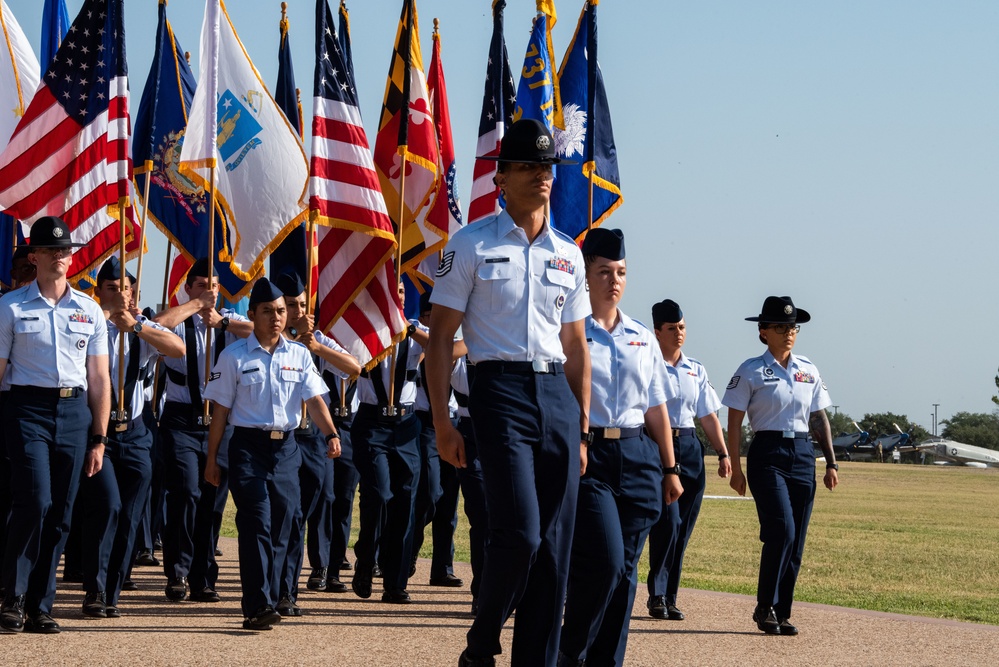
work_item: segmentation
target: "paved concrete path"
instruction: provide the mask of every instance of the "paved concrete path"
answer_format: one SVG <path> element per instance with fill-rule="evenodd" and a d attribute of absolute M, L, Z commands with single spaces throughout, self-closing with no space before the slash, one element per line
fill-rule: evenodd
<path fill-rule="evenodd" d="M 168 603 L 163 594 L 164 579 L 160 568 L 135 568 L 135 578 L 141 590 L 122 595 L 120 619 L 96 620 L 81 616 L 82 594 L 75 585 L 61 587 L 54 614 L 64 629 L 60 636 L 0 635 L 0 663 L 14 665 L 312 665 L 345 666 L 392 665 L 453 667 L 464 645 L 464 635 L 471 622 L 469 591 L 428 587 L 429 562 L 421 562 L 409 588 L 415 603 L 404 607 L 382 604 L 377 590 L 370 601 L 352 595 L 304 592 L 299 602 L 308 615 L 280 623 L 272 632 L 256 633 L 241 630 L 235 539 L 223 539 L 219 592 L 224 600 L 220 604 Z M 768 637 L 757 631 L 750 618 L 755 600 L 745 596 L 683 589 L 679 598 L 688 619 L 682 622 L 657 621 L 645 616 L 644 595 L 635 606 L 626 664 L 638 666 L 681 665 L 875 665 L 926 665 L 993 666 L 999 663 L 999 626 L 986 626 L 804 603 L 796 603 L 794 621 L 802 633 L 796 637 Z M 510 625 L 503 636 L 504 652 L 497 665 L 509 665 Z M 470 567 L 459 563 L 456 574 L 470 581 Z"/>

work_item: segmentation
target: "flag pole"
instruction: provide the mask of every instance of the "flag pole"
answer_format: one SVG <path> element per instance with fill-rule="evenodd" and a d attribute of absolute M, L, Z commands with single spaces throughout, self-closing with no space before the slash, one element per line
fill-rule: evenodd
<path fill-rule="evenodd" d="M 151 175 L 153 170 L 154 164 L 152 160 L 146 160 L 144 164 L 144 172 L 146 176 L 144 188 L 142 214 L 140 220 L 140 237 L 139 254 L 137 267 L 136 282 L 133 289 L 133 295 L 135 303 L 138 304 L 139 300 L 139 290 L 142 278 L 144 251 L 146 243 L 145 237 L 149 196 L 151 181 Z"/>
<path fill-rule="evenodd" d="M 594 186 L 594 182 L 595 164 L 586 163 L 589 167 L 588 180 L 588 208 L 587 231 L 592 230 L 593 218 Z"/>
<path fill-rule="evenodd" d="M 402 234 L 405 211 L 405 183 L 408 149 L 404 148 L 401 155 L 400 190 L 399 221 L 396 232 L 397 248 L 395 265 L 397 281 L 397 293 L 402 284 L 401 266 L 402 260 Z M 394 404 L 395 390 L 395 382 L 397 358 L 397 346 L 393 345 L 391 353 L 389 384 L 389 403 L 386 416 L 396 416 L 396 409 Z M 403 122 L 408 122 L 408 107 L 404 112 L 407 116 Z"/>
<path fill-rule="evenodd" d="M 124 389 L 125 373 L 125 352 L 124 347 L 126 336 L 124 330 L 118 329 L 118 376 L 117 409 L 115 431 L 121 431 L 125 425 L 124 414 L 125 393 Z M 128 205 L 128 197 L 119 198 L 117 209 L 119 221 L 119 254 L 120 258 L 119 265 L 120 272 L 119 285 L 120 294 L 124 295 L 126 289 L 127 273 L 125 261 L 126 257 L 126 209 Z"/>
<path fill-rule="evenodd" d="M 214 228 L 216 199 L 215 184 L 215 177 L 216 163 L 214 157 L 209 160 L 209 199 L 210 203 L 209 216 L 208 260 L 207 277 L 210 290 L 214 273 Z M 213 329 L 206 325 L 205 352 L 206 356 L 204 377 L 206 381 L 210 379 L 213 341 Z M 206 398 L 203 402 L 203 425 L 210 425 L 209 402 Z"/>

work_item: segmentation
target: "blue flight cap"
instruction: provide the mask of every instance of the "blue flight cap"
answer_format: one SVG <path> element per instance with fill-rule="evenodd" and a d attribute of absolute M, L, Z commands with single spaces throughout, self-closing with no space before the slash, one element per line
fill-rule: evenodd
<path fill-rule="evenodd" d="M 202 257 L 195 261 L 187 273 L 186 284 L 191 285 L 195 279 L 200 277 L 209 278 L 209 263 L 207 257 Z M 213 265 L 211 276 L 217 275 Z"/>
<path fill-rule="evenodd" d="M 98 286 L 103 280 L 120 280 L 121 276 L 121 264 L 118 257 L 112 256 L 103 264 L 97 275 L 97 282 Z M 130 282 L 134 284 L 136 280 L 126 269 L 126 275 Z"/>
<path fill-rule="evenodd" d="M 303 293 L 306 288 L 301 279 L 296 272 L 291 271 L 280 274 L 272 283 L 282 292 L 284 296 L 291 297 L 297 297 Z"/>
<path fill-rule="evenodd" d="M 652 308 L 652 316 L 654 327 L 658 329 L 662 324 L 669 323 L 679 323 L 683 318 L 683 313 L 679 305 L 674 300 L 666 299 L 667 300 L 654 304 Z"/>
<path fill-rule="evenodd" d="M 262 277 L 255 282 L 250 294 L 249 303 L 249 307 L 252 308 L 258 304 L 271 302 L 279 300 L 283 300 L 284 294 L 281 290 L 265 277 Z"/>
<path fill-rule="evenodd" d="M 625 247 L 623 231 L 616 229 L 610 229 L 598 227 L 587 232 L 581 247 L 581 251 L 584 256 L 595 256 L 614 261 L 625 259 Z"/>

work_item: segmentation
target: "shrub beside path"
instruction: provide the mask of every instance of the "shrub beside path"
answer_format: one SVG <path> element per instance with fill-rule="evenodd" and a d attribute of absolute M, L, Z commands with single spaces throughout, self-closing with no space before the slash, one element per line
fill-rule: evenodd
<path fill-rule="evenodd" d="M 409 589 L 415 602 L 408 606 L 382 605 L 378 589 L 369 601 L 347 594 L 312 593 L 303 589 L 299 602 L 307 615 L 285 620 L 268 633 L 242 631 L 235 539 L 221 539 L 220 604 L 168 603 L 163 596 L 163 577 L 160 568 L 135 568 L 134 576 L 141 590 L 122 594 L 120 619 L 94 620 L 81 616 L 82 592 L 75 586 L 61 585 L 54 612 L 64 631 L 58 636 L 0 635 L 0 663 L 27 665 L 319 665 L 362 667 L 373 665 L 453 667 L 464 645 L 464 635 L 470 623 L 469 566 L 458 563 L 456 573 L 467 581 L 464 589 L 428 587 L 429 562 L 421 561 Z M 688 619 L 682 622 L 656 621 L 645 616 L 644 591 L 640 588 L 631 625 L 627 664 L 639 667 L 665 665 L 876 665 L 930 665 L 991 666 L 999 664 L 999 627 L 802 603 L 796 603 L 793 620 L 802 633 L 796 637 L 770 637 L 758 632 L 750 618 L 755 601 L 749 596 L 681 589 L 680 603 Z M 503 636 L 504 655 L 498 657 L 497 665 L 509 665 L 512 620 Z"/>

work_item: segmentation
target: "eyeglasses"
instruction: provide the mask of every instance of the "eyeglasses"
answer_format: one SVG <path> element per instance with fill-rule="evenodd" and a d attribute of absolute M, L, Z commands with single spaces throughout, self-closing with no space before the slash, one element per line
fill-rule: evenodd
<path fill-rule="evenodd" d="M 790 332 L 797 334 L 800 330 L 800 325 L 780 324 L 776 324 L 774 325 L 770 325 L 766 327 L 772 330 L 779 335 L 784 335 Z"/>

